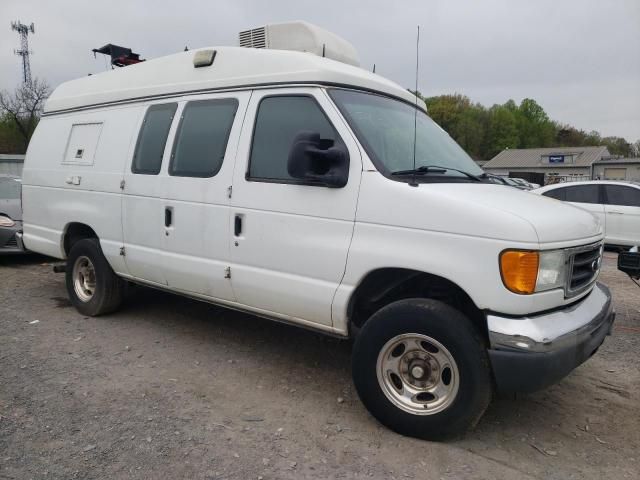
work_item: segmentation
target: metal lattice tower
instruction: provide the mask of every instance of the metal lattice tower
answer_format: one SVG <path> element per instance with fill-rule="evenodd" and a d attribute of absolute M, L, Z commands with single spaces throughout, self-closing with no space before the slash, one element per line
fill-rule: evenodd
<path fill-rule="evenodd" d="M 31 53 L 28 46 L 28 37 L 29 33 L 35 33 L 34 24 L 32 23 L 28 26 L 19 21 L 11 22 L 11 26 L 12 30 L 17 31 L 20 36 L 21 45 L 19 50 L 14 50 L 15 55 L 22 57 L 23 75 L 23 80 L 25 84 L 31 84 L 31 80 L 30 61 L 29 57 Z"/>

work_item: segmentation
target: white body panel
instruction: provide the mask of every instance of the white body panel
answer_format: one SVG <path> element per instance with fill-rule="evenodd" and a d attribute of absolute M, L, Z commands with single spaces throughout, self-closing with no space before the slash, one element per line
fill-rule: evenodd
<path fill-rule="evenodd" d="M 28 162 L 23 174 L 23 206 L 25 218 L 30 220 L 24 224 L 24 238 L 31 250 L 63 259 L 63 235 L 70 223 L 80 223 L 90 226 L 98 236 L 105 255 L 116 272 L 126 274 L 127 270 L 120 252 L 122 244 L 121 197 L 120 184 L 131 141 L 135 136 L 139 107 L 117 107 L 86 112 L 82 112 L 43 119 L 30 143 L 27 156 Z M 104 123 L 91 165 L 63 163 L 72 124 Z M 75 177 L 77 184 L 70 182 Z"/>

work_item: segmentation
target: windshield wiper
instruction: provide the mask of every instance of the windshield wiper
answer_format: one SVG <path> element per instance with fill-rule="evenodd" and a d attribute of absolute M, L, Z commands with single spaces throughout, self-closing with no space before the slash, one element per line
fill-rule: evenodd
<path fill-rule="evenodd" d="M 454 171 L 460 173 L 469 178 L 475 181 L 483 182 L 484 172 L 481 176 L 477 176 L 467 172 L 455 168 L 436 165 L 424 165 L 413 169 L 401 170 L 392 172 L 391 175 L 394 176 L 421 175 L 425 175 L 431 173 L 445 173 L 448 171 Z"/>

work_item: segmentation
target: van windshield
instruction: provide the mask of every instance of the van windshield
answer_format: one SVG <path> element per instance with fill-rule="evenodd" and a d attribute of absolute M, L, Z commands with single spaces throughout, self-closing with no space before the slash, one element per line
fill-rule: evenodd
<path fill-rule="evenodd" d="M 414 122 L 415 108 L 409 104 L 380 95 L 343 89 L 330 89 L 330 95 L 353 129 L 360 142 L 378 170 L 385 175 L 392 175 L 396 178 L 414 169 Z M 420 175 L 419 180 L 448 178 L 469 179 L 469 175 L 482 175 L 483 171 L 455 141 L 439 126 L 421 110 L 417 111 L 415 145 L 416 143 L 415 167 Z"/>

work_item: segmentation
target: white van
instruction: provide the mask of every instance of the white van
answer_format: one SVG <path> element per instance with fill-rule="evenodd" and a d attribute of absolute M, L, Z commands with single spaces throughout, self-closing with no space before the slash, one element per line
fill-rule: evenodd
<path fill-rule="evenodd" d="M 138 283 L 354 340 L 352 375 L 361 400 L 379 421 L 401 434 L 436 439 L 461 433 L 479 421 L 495 391 L 533 391 L 558 381 L 594 353 L 610 331 L 614 317 L 609 290 L 596 282 L 600 267 L 603 231 L 590 213 L 541 196 L 487 182 L 473 160 L 427 116 L 425 105 L 403 88 L 375 74 L 329 57 L 340 42 L 308 24 L 302 24 L 325 57 L 308 52 L 267 48 L 218 47 L 185 52 L 65 83 L 52 93 L 28 150 L 24 171 L 24 244 L 30 250 L 66 260 L 66 285 L 72 302 L 83 315 L 101 315 L 119 309 L 126 282 Z"/>

